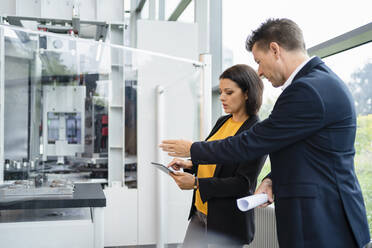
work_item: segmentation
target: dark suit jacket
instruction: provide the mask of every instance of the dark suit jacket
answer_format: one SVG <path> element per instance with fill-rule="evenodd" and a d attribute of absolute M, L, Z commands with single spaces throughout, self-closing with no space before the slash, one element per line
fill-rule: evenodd
<path fill-rule="evenodd" d="M 199 178 L 199 188 L 202 201 L 204 202 L 208 201 L 207 230 L 208 238 L 208 242 L 222 245 L 225 244 L 248 244 L 253 240 L 254 232 L 254 211 L 242 212 L 237 208 L 236 200 L 238 198 L 253 194 L 255 190 L 257 182 L 257 177 L 261 170 L 267 156 L 261 156 L 252 161 L 237 163 L 233 163 L 223 164 L 217 163 L 213 178 Z M 252 116 L 246 120 L 238 130 L 236 135 L 248 129 L 258 122 L 258 116 Z M 232 115 L 229 115 L 219 118 L 207 139 L 214 135 Z M 196 208 L 194 205 L 195 199 L 195 191 L 194 189 L 193 199 L 189 219 L 194 215 Z M 196 173 L 199 165 L 194 165 L 193 170 L 188 172 Z"/>
<path fill-rule="evenodd" d="M 193 163 L 229 163 L 255 159 L 265 154 L 270 154 L 271 166 L 271 175 L 275 197 L 275 204 L 278 238 L 281 247 L 318 247 L 361 247 L 369 242 L 370 238 L 364 203 L 360 187 L 354 171 L 354 145 L 356 130 L 356 116 L 352 96 L 344 83 L 316 56 L 304 66 L 295 77 L 292 83 L 282 93 L 278 99 L 269 118 L 257 124 L 253 128 L 238 135 L 224 140 L 211 142 L 195 142 L 191 148 L 191 156 Z"/>

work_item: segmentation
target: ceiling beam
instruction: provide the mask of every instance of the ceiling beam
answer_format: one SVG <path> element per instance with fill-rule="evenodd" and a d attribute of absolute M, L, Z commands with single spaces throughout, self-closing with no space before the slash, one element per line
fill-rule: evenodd
<path fill-rule="evenodd" d="M 191 2 L 193 0 L 181 0 L 177 7 L 176 8 L 170 16 L 168 20 L 169 21 L 177 21 L 177 20 L 179 17 Z"/>
<path fill-rule="evenodd" d="M 135 10 L 137 13 L 140 13 L 142 10 L 146 2 L 146 0 L 141 0 L 138 4 Z"/>
<path fill-rule="evenodd" d="M 321 57 L 319 58 L 323 58 L 345 51 L 357 47 L 372 41 L 372 21 L 370 23 L 343 34 L 341 35 L 312 47 L 307 50 L 309 55 L 314 56 L 315 55 Z"/>

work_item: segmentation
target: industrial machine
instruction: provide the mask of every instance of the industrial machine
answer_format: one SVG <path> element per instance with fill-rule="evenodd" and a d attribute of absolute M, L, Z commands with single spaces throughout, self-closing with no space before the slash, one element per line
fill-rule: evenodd
<path fill-rule="evenodd" d="M 7 52 L 4 57 L 6 66 L 12 66 L 21 70 L 6 70 L 4 77 L 4 103 L 5 107 L 4 118 L 4 159 L 4 180 L 32 180 L 41 174 L 42 178 L 70 180 L 78 182 L 96 179 L 101 183 L 107 183 L 108 167 L 108 96 L 109 80 L 98 80 L 109 76 L 106 69 L 102 74 L 97 73 L 97 61 L 77 52 L 77 46 L 83 45 L 68 38 L 46 35 L 36 35 L 10 29 L 5 29 L 4 45 Z"/>
<path fill-rule="evenodd" d="M 107 204 L 104 211 L 104 224 L 100 223 L 104 231 L 104 246 L 114 246 L 181 242 L 187 225 L 187 217 L 192 191 L 182 192 L 168 175 L 160 174 L 150 165 L 151 161 L 166 163 L 172 159 L 158 149 L 160 140 L 170 138 L 201 139 L 205 137 L 209 122 L 210 108 L 206 95 L 210 93 L 210 63 L 198 63 L 197 25 L 139 22 L 138 50 L 110 44 L 118 38 L 112 29 L 105 42 L 80 39 L 73 36 L 25 30 L 17 27 L 0 26 L 0 55 L 1 59 L 0 68 L 0 132 L 4 133 L 0 142 L 0 168 L 4 172 L 2 192 L 4 196 L 36 196 L 42 194 L 54 197 L 59 194 L 64 197 L 74 191 L 73 185 L 84 183 L 98 183 L 103 186 Z M 168 50 L 173 51 L 180 45 L 182 54 L 166 54 Z M 174 40 L 167 37 L 168 34 L 175 34 Z M 109 27 L 114 30 L 115 24 Z M 155 42 L 154 36 L 160 41 Z"/>

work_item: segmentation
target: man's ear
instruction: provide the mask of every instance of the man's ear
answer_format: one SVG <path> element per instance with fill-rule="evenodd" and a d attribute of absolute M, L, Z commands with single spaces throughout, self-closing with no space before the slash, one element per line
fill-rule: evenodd
<path fill-rule="evenodd" d="M 269 48 L 272 53 L 273 53 L 276 58 L 278 58 L 280 53 L 280 48 L 278 43 L 276 42 L 272 42 L 269 44 Z"/>

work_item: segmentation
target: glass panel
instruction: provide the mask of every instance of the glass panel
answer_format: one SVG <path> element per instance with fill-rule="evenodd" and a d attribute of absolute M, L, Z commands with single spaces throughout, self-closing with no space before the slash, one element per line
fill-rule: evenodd
<path fill-rule="evenodd" d="M 357 131 L 355 145 L 356 152 L 355 161 L 355 169 L 363 194 L 367 211 L 367 215 L 371 233 L 372 235 L 372 168 L 371 164 L 372 156 L 372 43 L 369 43 L 362 46 L 325 58 L 324 60 L 336 74 L 340 76 L 348 86 L 352 93 L 354 98 L 357 115 Z"/>
<path fill-rule="evenodd" d="M 122 50 L 118 47 L 112 47 L 112 59 L 113 63 L 112 72 L 112 86 L 118 81 L 123 80 L 123 74 L 122 67 L 124 67 L 125 87 L 124 92 L 125 112 L 124 116 L 125 124 L 125 162 L 125 185 L 130 188 L 137 188 L 137 166 L 143 166 L 142 170 L 147 170 L 148 166 L 151 161 L 160 162 L 161 158 L 157 156 L 154 140 L 150 140 L 158 132 L 163 132 L 163 137 L 168 139 L 183 138 L 193 140 L 200 140 L 200 122 L 199 118 L 200 108 L 199 103 L 200 89 L 199 85 L 200 81 L 200 68 L 186 61 L 176 61 L 172 57 L 156 55 L 149 53 L 137 51 Z M 112 106 L 120 106 L 122 98 L 118 92 L 112 92 Z M 157 102 L 157 87 L 162 87 L 162 91 L 161 96 L 164 102 L 163 108 L 159 109 L 160 108 Z M 160 111 L 166 114 L 162 117 L 167 120 L 159 130 L 157 113 Z M 119 147 L 122 141 L 117 139 L 117 137 L 112 137 L 112 142 Z M 147 113 L 139 115 L 136 113 Z M 170 160 L 170 157 L 164 159 Z M 142 155 L 142 158 L 137 157 Z"/>
<path fill-rule="evenodd" d="M 157 53 L 139 50 L 66 36 L 1 27 L 4 32 L 5 63 L 4 84 L 4 177 L 7 187 L 0 188 L 0 195 L 7 197 L 37 197 L 41 195 L 71 197 L 74 184 L 95 182 L 105 185 L 113 182 L 121 184 L 128 190 L 139 188 L 139 184 L 142 179 L 141 193 L 137 196 L 150 204 L 156 204 L 153 192 L 156 187 L 158 171 L 151 166 L 150 162 L 168 163 L 172 159 L 158 149 L 159 139 L 179 139 L 200 140 L 201 110 L 202 94 L 200 85 L 202 66 L 198 62 Z M 165 188 L 174 200 L 168 204 L 177 205 L 188 213 L 189 203 L 183 195 L 176 191 L 177 187 L 170 179 L 165 181 L 169 187 Z M 179 223 L 170 222 L 170 230 L 178 230 L 174 225 Z M 184 222 L 186 228 L 187 218 Z"/>
<path fill-rule="evenodd" d="M 95 120 L 104 120 L 108 113 L 107 107 L 108 97 L 104 90 L 105 86 L 98 82 L 101 78 L 106 79 L 110 72 L 110 54 L 108 49 L 100 43 L 83 41 L 66 36 L 38 33 L 31 33 L 9 28 L 4 28 L 5 68 L 4 95 L 5 93 L 4 130 L 6 135 L 4 136 L 5 180 L 19 180 L 26 179 L 35 180 L 41 176 L 45 183 L 52 182 L 56 180 L 82 182 L 86 181 L 107 183 L 107 149 L 102 148 L 107 141 L 107 135 L 93 128 Z M 97 143 L 104 144 L 98 147 Z M 29 191 L 33 194 L 37 191 Z"/>

